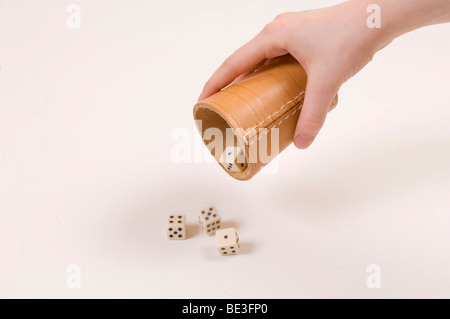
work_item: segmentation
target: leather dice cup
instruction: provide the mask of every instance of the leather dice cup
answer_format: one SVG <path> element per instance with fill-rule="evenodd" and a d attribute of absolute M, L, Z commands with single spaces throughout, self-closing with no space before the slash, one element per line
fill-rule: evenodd
<path fill-rule="evenodd" d="M 287 55 L 282 57 L 275 62 L 259 69 L 241 81 L 229 86 L 209 97 L 197 103 L 194 107 L 194 117 L 198 129 L 205 144 L 224 170 L 231 176 L 239 180 L 249 180 L 282 151 L 292 143 L 297 122 L 303 104 L 307 78 L 306 73 L 301 65 L 291 56 Z M 337 105 L 337 95 L 331 104 L 330 111 Z"/>

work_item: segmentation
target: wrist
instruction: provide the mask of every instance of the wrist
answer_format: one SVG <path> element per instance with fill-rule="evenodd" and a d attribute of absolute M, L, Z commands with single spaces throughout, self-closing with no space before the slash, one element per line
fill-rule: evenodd
<path fill-rule="evenodd" d="M 388 44 L 395 38 L 399 36 L 402 32 L 399 28 L 402 24 L 397 24 L 393 18 L 392 20 L 392 12 L 386 15 L 386 11 L 390 11 L 384 0 L 350 0 L 342 4 L 344 10 L 348 11 L 349 13 L 348 17 L 355 21 L 354 27 L 359 31 L 354 32 L 356 41 L 371 54 L 374 54 Z M 380 25 L 376 27 L 371 26 L 369 22 L 374 16 L 376 13 L 372 11 L 374 4 L 379 6 L 379 11 Z M 395 2 L 399 0 L 391 0 Z"/>
<path fill-rule="evenodd" d="M 370 13 L 367 13 L 367 8 L 372 4 L 379 5 L 381 22 L 381 27 L 373 32 L 374 39 L 378 45 L 383 45 L 406 33 L 425 26 L 442 23 L 450 22 L 450 0 L 349 0 L 349 2 L 360 11 L 366 10 L 366 17 L 369 17 Z"/>

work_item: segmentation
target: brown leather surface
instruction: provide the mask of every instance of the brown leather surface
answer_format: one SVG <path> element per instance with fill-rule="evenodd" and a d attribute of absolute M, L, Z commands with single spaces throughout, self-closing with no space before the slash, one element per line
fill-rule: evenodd
<path fill-rule="evenodd" d="M 221 128 L 225 137 L 225 129 L 229 127 L 237 129 L 236 134 L 241 145 L 245 147 L 248 166 L 243 172 L 226 172 L 238 180 L 247 180 L 253 177 L 268 162 L 259 158 L 254 144 L 267 143 L 270 152 L 271 137 L 276 139 L 275 131 L 270 131 L 274 128 L 278 128 L 279 152 L 270 155 L 269 161 L 279 154 L 283 150 L 292 143 L 296 125 L 303 103 L 307 80 L 307 76 L 302 66 L 291 56 L 287 55 L 281 58 L 276 62 L 260 69 L 241 81 L 225 88 L 219 92 L 197 103 L 194 108 L 194 119 L 202 121 L 201 135 L 208 128 L 212 127 Z M 331 110 L 337 105 L 337 95 L 329 109 Z M 206 145 L 210 141 L 204 140 Z"/>

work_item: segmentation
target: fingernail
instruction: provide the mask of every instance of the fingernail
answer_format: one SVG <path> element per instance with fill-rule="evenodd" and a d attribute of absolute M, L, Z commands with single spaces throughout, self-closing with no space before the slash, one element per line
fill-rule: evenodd
<path fill-rule="evenodd" d="M 314 137 L 312 136 L 300 134 L 299 133 L 296 137 L 295 135 L 294 142 L 295 146 L 300 149 L 304 149 L 310 146 L 312 143 L 314 139 Z"/>

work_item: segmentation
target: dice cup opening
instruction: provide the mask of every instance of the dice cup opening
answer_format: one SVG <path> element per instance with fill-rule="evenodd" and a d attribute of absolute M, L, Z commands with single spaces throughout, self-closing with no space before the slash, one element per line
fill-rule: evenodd
<path fill-rule="evenodd" d="M 227 119 L 224 118 L 220 112 L 220 111 L 213 108 L 208 104 L 198 103 L 194 111 L 194 118 L 196 121 L 196 125 L 198 130 L 201 135 L 203 142 L 207 145 L 214 140 L 204 140 L 205 133 L 208 129 L 213 128 L 221 130 L 223 140 L 222 143 L 224 149 L 228 145 L 226 144 L 227 136 L 227 129 L 232 129 L 236 126 L 232 123 L 228 123 Z M 239 134 L 235 134 L 235 138 L 237 138 L 237 142 L 235 139 L 236 146 L 242 148 L 245 152 L 245 157 L 248 164 L 248 157 L 243 139 Z M 244 175 L 247 175 L 247 171 L 250 165 L 249 165 L 241 172 L 236 172 L 228 171 L 221 165 L 219 165 L 232 176 L 239 179 L 242 179 Z M 214 148 L 210 150 L 210 151 L 213 156 L 218 160 L 218 159 L 215 153 L 216 149 Z"/>

